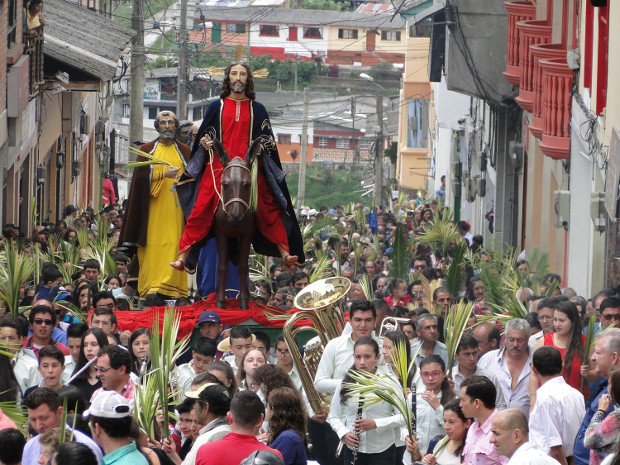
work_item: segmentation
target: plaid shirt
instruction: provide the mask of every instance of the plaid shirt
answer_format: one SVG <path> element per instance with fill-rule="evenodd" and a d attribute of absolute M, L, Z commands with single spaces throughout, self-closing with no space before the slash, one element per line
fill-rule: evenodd
<path fill-rule="evenodd" d="M 127 382 L 124 386 L 119 393 L 121 395 L 129 402 L 131 410 L 133 413 L 134 405 L 134 390 L 136 386 L 130 377 Z M 90 402 L 92 404 L 95 398 L 102 392 L 108 390 L 102 387 L 95 391 L 91 397 Z"/>

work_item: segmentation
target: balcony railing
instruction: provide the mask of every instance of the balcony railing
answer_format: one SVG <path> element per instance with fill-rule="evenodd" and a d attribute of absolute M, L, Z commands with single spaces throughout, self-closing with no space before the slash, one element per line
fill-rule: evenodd
<path fill-rule="evenodd" d="M 551 40 L 552 27 L 544 20 L 519 21 L 517 28 L 519 32 L 520 60 L 520 85 L 519 96 L 515 99 L 521 107 L 528 112 L 532 112 L 533 108 L 534 94 L 533 86 L 534 68 L 534 61 L 531 49 L 531 46 L 549 43 Z"/>
<path fill-rule="evenodd" d="M 541 139 L 544 127 L 543 112 L 543 101 L 544 97 L 543 90 L 543 83 L 542 68 L 540 65 L 541 60 L 545 60 L 566 57 L 566 52 L 561 44 L 543 44 L 530 47 L 533 56 L 534 66 L 533 84 L 534 102 L 532 113 L 532 118 L 529 129 L 536 138 Z"/>
<path fill-rule="evenodd" d="M 533 20 L 536 14 L 536 6 L 530 1 L 516 1 L 514 2 L 505 2 L 504 5 L 508 12 L 507 52 L 506 70 L 503 74 L 507 81 L 516 86 L 520 86 L 520 58 L 519 35 L 517 27 L 517 23 L 522 21 Z"/>
<path fill-rule="evenodd" d="M 26 54 L 29 56 L 30 70 L 30 79 L 29 86 L 31 95 L 35 93 L 38 85 L 44 82 L 43 67 L 44 61 L 43 44 L 44 40 L 42 35 L 36 36 L 25 35 L 24 38 Z"/>
<path fill-rule="evenodd" d="M 556 58 L 539 61 L 542 69 L 543 92 L 543 118 L 544 122 L 542 140 L 540 147 L 544 154 L 554 159 L 568 159 L 570 143 L 570 112 L 571 100 L 570 93 L 573 82 L 573 72 L 567 65 L 566 58 Z"/>

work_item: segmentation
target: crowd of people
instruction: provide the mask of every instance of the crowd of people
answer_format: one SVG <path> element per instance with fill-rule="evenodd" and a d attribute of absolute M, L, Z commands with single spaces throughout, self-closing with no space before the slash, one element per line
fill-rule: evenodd
<path fill-rule="evenodd" d="M 426 201 L 397 198 L 389 207 L 341 206 L 294 209 L 285 183 L 260 174 L 255 251 L 270 257 L 268 262 L 254 258 L 251 288 L 254 305 L 282 318 L 295 310 L 295 297 L 313 283 L 332 277 L 348 278 L 347 290 L 330 302 L 347 317 L 343 332 L 323 343 L 292 341 L 292 336 L 242 324 L 226 325 L 226 310 L 214 307 L 198 313 L 192 346 L 177 357 L 162 387 L 150 383 L 163 337 L 150 327 L 118 328 L 122 311 L 174 306 L 179 314 L 213 292 L 217 266 L 208 243 L 220 192 L 217 184 L 223 169 L 211 155 L 216 138 L 230 155 L 243 158 L 251 140 L 262 138 L 261 162 L 278 175 L 279 161 L 266 109 L 255 101 L 249 66 L 235 63 L 226 69 L 222 98 L 210 106 L 192 148 L 176 140 L 180 123 L 170 111 L 159 113 L 154 124 L 161 137 L 142 146 L 128 201 L 118 205 L 110 195 L 102 212 L 68 205 L 57 223 L 41 223 L 30 234 L 11 224 L 4 225 L 2 239 L 2 314 L 0 318 L 0 434 L 0 464 L 68 464 L 236 465 L 243 464 L 400 465 L 420 462 L 431 465 L 620 464 L 620 311 L 620 289 L 605 289 L 592 296 L 579 296 L 545 265 L 544 254 L 513 256 L 484 248 L 482 235 L 472 235 L 467 221 L 453 222 L 445 203 L 445 185 Z M 185 270 L 198 265 L 198 293 L 190 293 Z M 175 416 L 149 410 L 170 395 Z M 300 351 L 316 362 L 307 372 L 297 355 Z M 28 262 L 35 271 L 24 277 L 14 270 Z M 149 156 L 165 161 L 149 167 Z"/>
<path fill-rule="evenodd" d="M 494 319 L 498 311 L 492 308 L 484 267 L 500 267 L 492 254 L 468 239 L 466 225 L 459 225 L 455 242 L 465 241 L 474 258 L 464 267 L 467 283 L 457 296 L 446 287 L 446 268 L 452 257 L 441 257 L 440 247 L 426 246 L 423 237 L 441 216 L 423 205 L 407 213 L 377 212 L 377 235 L 365 234 L 356 224 L 355 205 L 351 214 L 339 216 L 337 209 L 304 216 L 313 232 L 304 268 L 273 259 L 268 279 L 254 281 L 253 300 L 283 310 L 293 309 L 295 296 L 320 276 L 344 276 L 352 283 L 341 304 L 349 319 L 344 333 L 326 344 L 316 371 L 312 388 L 332 401 L 320 412 L 312 408 L 308 392 L 283 334 L 272 341 L 267 332 L 240 325 L 228 327 L 221 322 L 220 311 L 207 310 L 198 317 L 196 332 L 200 334 L 193 347 L 178 360 L 171 381 L 184 394 L 175 408 L 179 420 L 169 426 L 157 421 L 155 437 L 146 437 L 133 418 L 135 390 L 150 366 L 151 331 L 144 327 L 131 332 L 118 330 L 117 313 L 135 307 L 135 300 L 125 295 L 127 257 L 111 248 L 117 272 L 104 276 L 98 260 L 84 260 L 70 282 L 54 263 L 41 263 L 40 282 L 23 288 L 20 305 L 30 310 L 22 315 L 5 314 L 0 320 L 0 340 L 6 353 L 0 353 L 0 401 L 14 401 L 28 411 L 28 439 L 26 443 L 7 414 L 0 417 L 5 428 L 0 436 L 0 463 L 10 463 L 16 449 L 23 449 L 22 464 L 58 463 L 63 454 L 76 454 L 96 463 L 126 462 L 171 464 L 239 463 L 258 450 L 287 464 L 384 463 L 471 464 L 486 463 L 619 463 L 618 446 L 620 433 L 620 333 L 620 298 L 612 288 L 585 299 L 560 286 L 561 278 L 553 273 L 537 277 L 526 260 L 518 259 L 511 272 L 530 280 L 533 288 L 520 287 L 515 296 L 529 312 L 522 318 Z M 109 224 L 111 242 L 124 217 L 122 207 L 110 204 L 94 223 L 87 210 L 80 215 L 69 205 L 66 220 L 36 228 L 31 238 L 24 238 L 14 226 L 4 227 L 4 240 L 22 243 L 22 248 L 77 247 L 74 230 Z M 356 371 L 391 377 L 415 407 L 416 429 L 409 437 L 402 414 L 388 400 L 366 405 L 351 388 Z M 451 365 L 443 328 L 447 316 L 462 302 L 471 302 L 471 311 Z M 397 232 L 420 241 L 407 259 L 407 276 L 391 277 Z M 403 387 L 394 360 L 400 346 L 405 345 L 412 368 Z M 150 294 L 143 306 L 165 306 L 164 295 Z M 398 317 L 398 327 L 381 328 L 386 317 Z M 178 298 L 176 306 L 192 305 L 192 299 Z M 328 258 L 327 265 L 319 265 L 321 254 Z M 63 402 L 69 412 L 69 419 L 63 418 Z"/>

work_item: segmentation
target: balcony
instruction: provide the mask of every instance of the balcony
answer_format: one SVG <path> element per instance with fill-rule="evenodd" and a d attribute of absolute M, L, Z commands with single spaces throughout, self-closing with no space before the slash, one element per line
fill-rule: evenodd
<path fill-rule="evenodd" d="M 517 27 L 517 23 L 522 21 L 533 20 L 536 14 L 536 6 L 530 1 L 516 1 L 514 2 L 505 2 L 504 5 L 508 12 L 507 54 L 506 66 L 506 70 L 503 74 L 507 81 L 513 85 L 518 87 L 520 84 L 520 58 L 519 35 Z"/>
<path fill-rule="evenodd" d="M 44 58 L 43 45 L 44 40 L 43 36 L 38 36 L 24 35 L 25 51 L 29 57 L 30 69 L 30 79 L 29 86 L 30 94 L 33 95 L 36 91 L 38 85 L 44 82 L 43 69 Z"/>
<path fill-rule="evenodd" d="M 543 120 L 544 124 L 540 148 L 546 156 L 555 159 L 568 159 L 570 143 L 570 115 L 571 99 L 570 94 L 573 81 L 573 71 L 567 65 L 566 58 L 556 58 L 539 61 L 542 69 Z"/>
<path fill-rule="evenodd" d="M 519 96 L 515 99 L 520 106 L 525 110 L 529 112 L 533 111 L 534 97 L 533 81 L 534 73 L 534 61 L 531 46 L 549 43 L 551 40 L 552 27 L 544 20 L 533 20 L 517 22 L 517 27 L 519 34 L 520 74 L 520 85 Z"/>
<path fill-rule="evenodd" d="M 566 56 L 566 52 L 561 44 L 543 44 L 530 47 L 533 57 L 534 66 L 533 77 L 533 82 L 534 102 L 532 114 L 532 118 L 529 129 L 536 138 L 541 139 L 544 127 L 543 112 L 543 83 L 542 68 L 539 63 L 543 60 L 561 58 Z"/>

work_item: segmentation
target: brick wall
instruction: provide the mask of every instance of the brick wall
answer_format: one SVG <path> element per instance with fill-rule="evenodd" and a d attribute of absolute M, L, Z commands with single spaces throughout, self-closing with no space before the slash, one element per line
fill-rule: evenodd
<path fill-rule="evenodd" d="M 313 159 L 314 162 L 328 161 L 341 162 L 345 161 L 345 155 L 347 163 L 353 162 L 353 150 L 341 149 L 320 148 L 315 146 L 314 148 Z M 367 149 L 360 149 L 360 161 L 367 161 L 369 157 Z"/>

